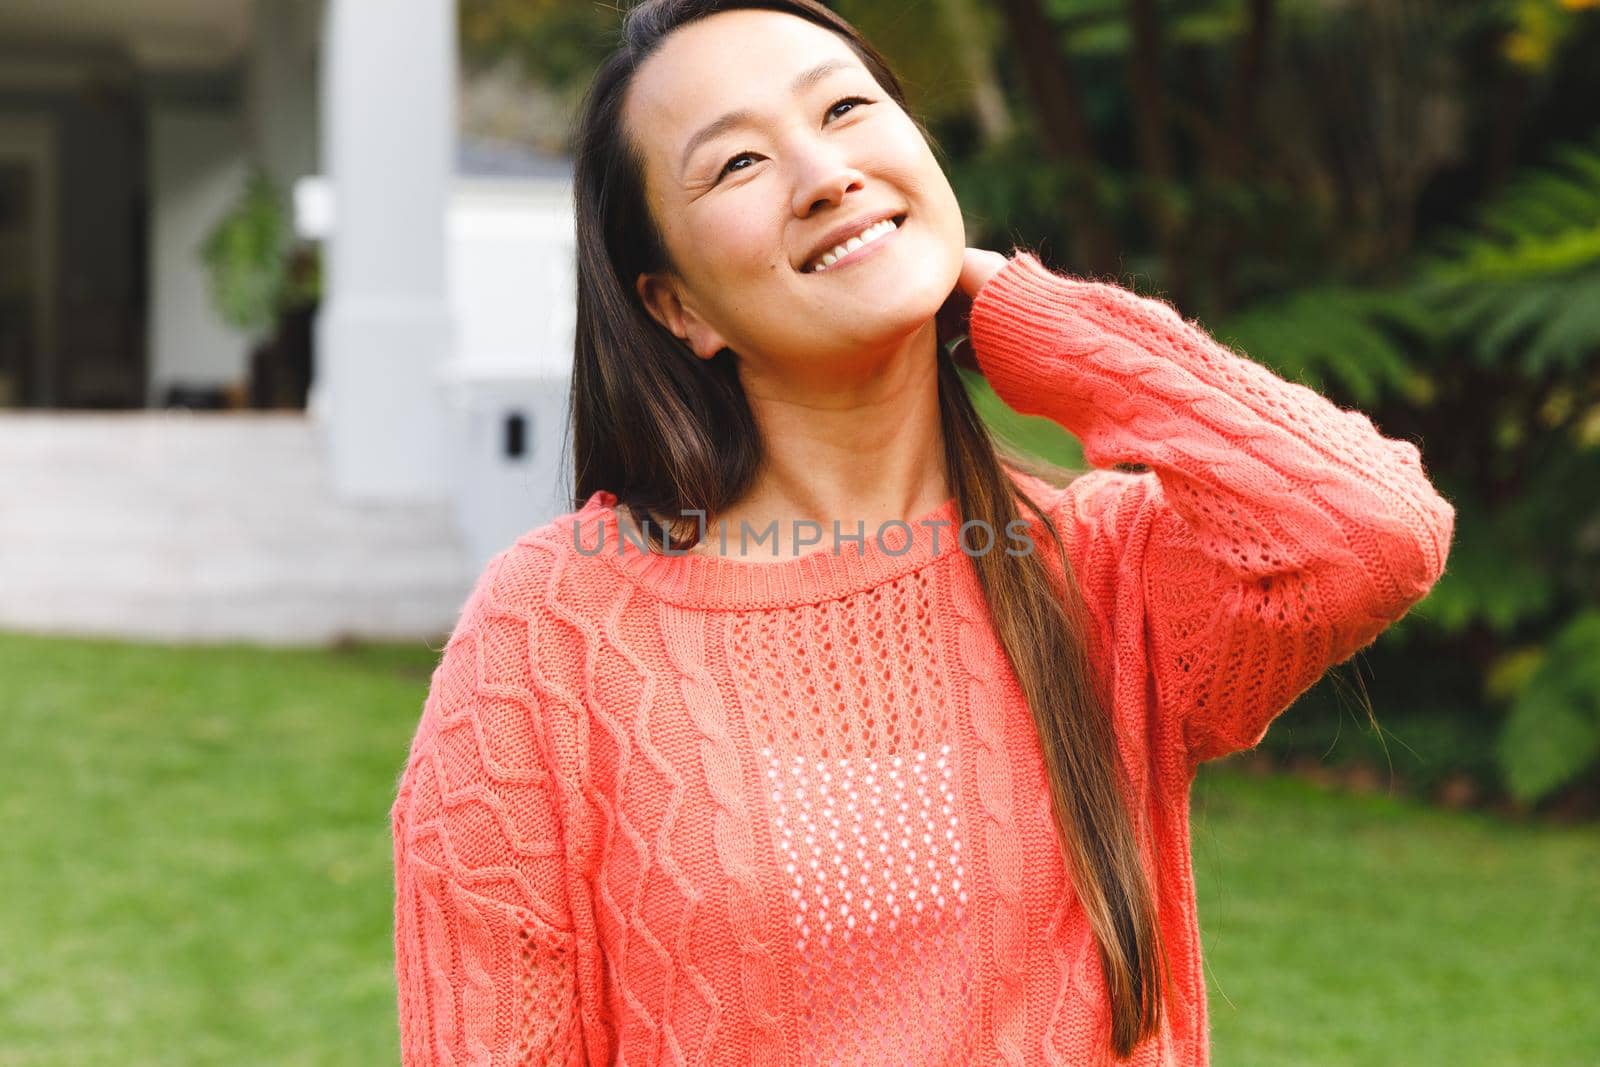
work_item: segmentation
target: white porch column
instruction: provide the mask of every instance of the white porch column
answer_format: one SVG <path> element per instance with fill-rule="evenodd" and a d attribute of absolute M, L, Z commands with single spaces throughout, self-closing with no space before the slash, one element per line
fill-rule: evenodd
<path fill-rule="evenodd" d="M 334 226 L 325 246 L 324 298 L 317 325 L 316 384 L 310 406 L 324 429 L 336 489 L 347 497 L 414 498 L 444 495 L 446 463 L 439 369 L 451 359 L 453 332 L 446 287 L 445 226 L 447 188 L 454 169 L 455 7 L 453 0 L 328 0 L 322 68 L 323 162 L 334 196 Z"/>

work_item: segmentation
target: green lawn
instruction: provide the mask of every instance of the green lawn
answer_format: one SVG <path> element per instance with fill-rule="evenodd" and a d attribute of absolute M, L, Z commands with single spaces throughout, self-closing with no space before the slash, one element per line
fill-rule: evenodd
<path fill-rule="evenodd" d="M 0 1065 L 197 1064 L 388 1064 L 397 1060 L 391 964 L 388 803 L 437 653 L 423 645 L 334 652 L 161 648 L 0 635 L 0 747 L 7 779 L 0 791 Z M 1254 779 L 1208 767 L 1196 786 L 1195 845 L 1210 987 L 1216 1064 L 1600 1065 L 1600 830 L 1528 828 L 1386 800 L 1332 795 L 1294 781 Z"/>
<path fill-rule="evenodd" d="M 1221 766 L 1204 768 L 1194 787 L 1192 839 L 1208 978 L 1214 1061 L 1220 1067 L 1260 1064 L 1595 1067 L 1600 1064 L 1600 827 L 1528 827 L 1381 796 L 1363 797 L 1329 791 L 1294 778 L 1247 778 Z"/>
<path fill-rule="evenodd" d="M 436 656 L 426 647 L 365 649 L 352 653 L 267 651 L 248 648 L 160 649 L 113 643 L 30 639 L 0 635 L 0 676 L 6 680 L 0 739 L 7 772 L 0 807 L 6 838 L 0 875 L 0 1061 L 2 1065 L 195 1064 L 384 1064 L 399 1059 L 389 938 L 392 911 L 387 806 Z"/>

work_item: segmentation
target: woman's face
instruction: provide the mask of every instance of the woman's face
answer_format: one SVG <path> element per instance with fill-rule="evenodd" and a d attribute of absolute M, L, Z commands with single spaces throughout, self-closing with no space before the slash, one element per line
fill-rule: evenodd
<path fill-rule="evenodd" d="M 946 177 L 914 122 L 877 83 L 841 37 L 804 19 L 781 12 L 745 9 L 718 13 L 675 30 L 635 74 L 622 110 L 627 136 L 643 155 L 646 196 L 674 268 L 638 278 L 638 292 L 653 315 L 704 358 L 731 347 L 742 360 L 784 376 L 839 370 L 893 353 L 926 328 L 958 280 L 966 241 L 960 209 Z M 882 220 L 860 247 L 817 271 L 844 244 Z"/>

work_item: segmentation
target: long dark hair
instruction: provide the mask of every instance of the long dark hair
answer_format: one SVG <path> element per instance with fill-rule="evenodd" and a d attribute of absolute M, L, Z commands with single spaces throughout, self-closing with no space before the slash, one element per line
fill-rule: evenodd
<path fill-rule="evenodd" d="M 634 279 L 671 262 L 645 199 L 640 152 L 627 138 L 621 109 L 633 74 L 673 30 L 725 9 L 759 8 L 801 17 L 840 35 L 882 87 L 909 114 L 902 88 L 885 60 L 848 22 L 813 0 L 647 0 L 627 11 L 618 45 L 599 67 L 579 114 L 574 173 L 577 253 L 577 326 L 572 390 L 573 502 L 578 507 L 597 490 L 611 491 L 632 516 L 679 516 L 700 508 L 709 523 L 753 486 L 764 447 L 729 350 L 705 361 L 650 316 L 635 292 Z M 1087 656 L 1087 614 L 1057 529 L 1002 466 L 1001 453 L 974 408 L 951 353 L 939 345 L 938 388 L 946 472 L 964 520 L 983 520 L 991 530 L 1007 529 L 1024 503 L 1059 554 L 1064 587 L 1035 552 L 1020 556 L 995 551 L 972 555 L 988 608 L 1034 718 L 1044 757 L 1063 857 L 1097 938 L 1111 1007 L 1113 1049 L 1122 1058 L 1161 1025 L 1167 977 L 1156 911 L 1125 801 L 1128 793 L 1108 710 Z M 672 548 L 689 547 L 696 537 L 673 538 L 659 525 Z M 643 524 L 653 547 L 656 523 Z"/>

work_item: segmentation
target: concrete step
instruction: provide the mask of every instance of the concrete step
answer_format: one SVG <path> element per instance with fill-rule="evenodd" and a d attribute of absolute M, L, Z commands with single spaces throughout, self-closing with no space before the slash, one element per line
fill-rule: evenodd
<path fill-rule="evenodd" d="M 437 641 L 448 634 L 476 575 L 448 502 L 370 503 L 340 500 L 332 488 L 316 427 L 302 414 L 151 411 L 125 412 L 0 412 L 0 629 L 180 642 L 247 641 L 278 645 L 321 644 L 344 638 Z"/>

